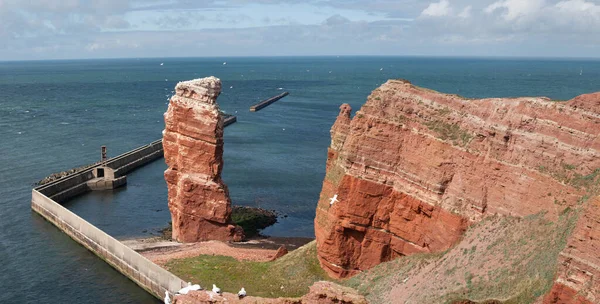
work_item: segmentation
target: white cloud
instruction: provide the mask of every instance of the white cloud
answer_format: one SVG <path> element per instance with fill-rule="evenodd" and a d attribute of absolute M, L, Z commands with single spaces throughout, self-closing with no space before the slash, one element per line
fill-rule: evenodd
<path fill-rule="evenodd" d="M 452 12 L 451 11 L 450 5 L 448 0 L 440 0 L 440 2 L 430 3 L 429 6 L 422 11 L 421 15 L 424 16 L 439 17 L 448 15 Z"/>
<path fill-rule="evenodd" d="M 600 56 L 600 0 L 310 0 L 137 0 L 0 0 L 0 60 L 33 58 L 130 57 L 190 56 L 200 54 L 208 56 L 229 55 L 320 55 L 326 54 L 437 55 L 519 55 Z M 285 13 L 272 17 L 273 7 L 288 7 Z"/>
<path fill-rule="evenodd" d="M 467 18 L 471 17 L 472 6 L 470 5 L 466 7 L 458 14 L 458 17 L 463 18 Z"/>
<path fill-rule="evenodd" d="M 600 5 L 596 5 L 595 3 L 582 0 L 569 0 L 567 1 L 562 1 L 556 4 L 556 8 L 560 9 L 560 10 L 572 13 L 593 14 L 600 14 Z"/>
<path fill-rule="evenodd" d="M 338 14 L 336 15 L 331 16 L 324 21 L 324 24 L 331 26 L 343 25 L 348 23 L 351 21 L 348 19 Z"/>
<path fill-rule="evenodd" d="M 501 0 L 503 1 L 498 1 L 491 4 L 484 9 L 485 13 L 491 14 L 498 10 L 505 10 L 503 16 L 507 21 L 512 21 L 520 17 L 527 16 L 539 12 L 545 4 L 545 0 Z"/>

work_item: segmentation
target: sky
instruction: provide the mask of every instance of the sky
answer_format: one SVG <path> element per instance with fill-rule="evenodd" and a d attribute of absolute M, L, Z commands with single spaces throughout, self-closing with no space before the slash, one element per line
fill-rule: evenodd
<path fill-rule="evenodd" d="M 0 61 L 14 60 L 165 57 L 293 56 L 366 55 L 419 56 L 560 57 L 600 57 L 600 0 L 348 0 L 53 0 L 0 0 Z"/>

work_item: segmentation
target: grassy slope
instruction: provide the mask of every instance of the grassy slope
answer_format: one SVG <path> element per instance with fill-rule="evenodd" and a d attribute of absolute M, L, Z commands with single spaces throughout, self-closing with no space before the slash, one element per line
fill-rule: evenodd
<path fill-rule="evenodd" d="M 166 266 L 166 268 L 186 281 L 198 282 L 204 287 L 211 287 L 213 283 L 220 287 L 224 291 L 235 293 L 243 286 L 250 295 L 273 298 L 278 297 L 298 297 L 307 293 L 309 288 L 314 282 L 327 279 L 327 275 L 320 267 L 316 255 L 316 245 L 314 241 L 273 262 L 240 262 L 230 257 L 202 255 L 198 257 L 171 261 Z"/>
<path fill-rule="evenodd" d="M 372 303 L 389 303 L 389 298 L 416 303 L 450 303 L 466 299 L 478 302 L 489 300 L 500 300 L 496 303 L 531 303 L 550 289 L 556 272 L 558 255 L 563 248 L 576 222 L 577 216 L 575 211 L 566 211 L 557 222 L 551 222 L 538 215 L 521 219 L 506 217 L 491 217 L 470 228 L 461 242 L 447 252 L 433 255 L 416 255 L 382 264 L 369 271 L 347 281 L 346 285 L 356 288 L 362 293 L 366 294 Z"/>

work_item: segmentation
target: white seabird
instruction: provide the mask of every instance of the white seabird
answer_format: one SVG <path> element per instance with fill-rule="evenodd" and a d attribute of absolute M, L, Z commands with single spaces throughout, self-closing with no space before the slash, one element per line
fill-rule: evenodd
<path fill-rule="evenodd" d="M 188 286 L 183 288 L 179 290 L 176 294 L 181 294 L 185 295 L 189 293 L 192 289 L 191 290 L 192 285 L 191 282 L 188 282 Z"/>
<path fill-rule="evenodd" d="M 202 290 L 202 287 L 198 284 L 194 284 L 190 286 L 189 285 L 190 290 L 195 291 Z"/>
<path fill-rule="evenodd" d="M 214 284 L 213 285 L 212 292 L 216 293 L 217 294 L 221 294 L 221 289 L 219 288 Z"/>
<path fill-rule="evenodd" d="M 160 66 L 163 66 L 164 64 L 165 63 L 160 63 Z"/>
<path fill-rule="evenodd" d="M 167 291 L 165 291 L 164 303 L 166 304 L 170 304 L 172 303 L 170 298 L 169 296 L 169 292 Z"/>
<path fill-rule="evenodd" d="M 223 62 L 223 65 L 227 65 L 227 62 Z"/>
<path fill-rule="evenodd" d="M 246 290 L 242 287 L 240 291 L 238 293 L 238 297 L 241 298 L 245 297 L 246 295 Z"/>
<path fill-rule="evenodd" d="M 339 200 L 337 198 L 338 195 L 336 193 L 330 200 L 330 205 L 332 205 L 337 202 L 339 202 Z"/>

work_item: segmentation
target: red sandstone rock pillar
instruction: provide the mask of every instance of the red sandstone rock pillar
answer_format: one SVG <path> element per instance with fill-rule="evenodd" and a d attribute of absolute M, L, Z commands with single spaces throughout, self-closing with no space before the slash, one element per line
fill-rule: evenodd
<path fill-rule="evenodd" d="M 164 116 L 166 125 L 163 134 L 164 157 L 168 167 L 164 174 L 168 187 L 168 203 L 172 218 L 173 238 L 181 242 L 194 242 L 210 240 L 239 241 L 243 238 L 243 230 L 231 224 L 231 204 L 227 187 L 220 178 L 223 165 L 223 121 L 216 100 L 221 91 L 221 81 L 215 76 L 177 83 L 176 94 L 172 97 L 167 111 Z"/>

